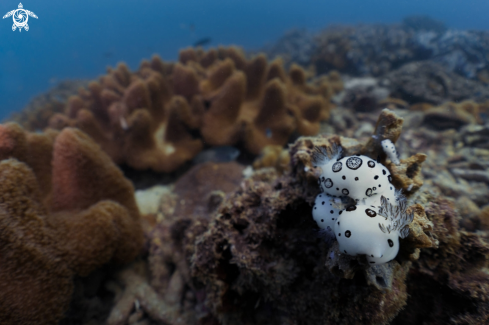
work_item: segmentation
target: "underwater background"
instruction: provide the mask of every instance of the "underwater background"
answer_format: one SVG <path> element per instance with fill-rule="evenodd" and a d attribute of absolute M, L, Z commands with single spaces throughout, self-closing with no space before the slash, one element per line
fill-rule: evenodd
<path fill-rule="evenodd" d="M 23 3 L 0 1 L 0 135 L 0 325 L 330 325 L 489 324 L 489 38 L 489 1 L 469 0 L 216 1 L 31 1 Z"/>
<path fill-rule="evenodd" d="M 32 0 L 23 3 L 25 8 L 37 14 L 39 19 L 30 18 L 31 29 L 27 33 L 11 32 L 11 18 L 1 20 L 0 39 L 0 117 L 5 118 L 13 111 L 17 111 L 24 107 L 33 96 L 47 90 L 63 79 L 92 79 L 104 73 L 107 66 L 114 66 L 122 60 L 132 69 L 136 69 L 141 59 L 157 53 L 165 60 L 176 60 L 179 49 L 189 46 L 200 40 L 209 38 L 210 42 L 203 46 L 238 45 L 247 50 L 257 50 L 279 38 L 285 32 L 293 28 L 303 28 L 313 31 L 317 31 L 331 24 L 395 23 L 410 15 L 426 15 L 443 22 L 450 28 L 487 30 L 489 26 L 486 15 L 489 10 L 489 2 L 482 0 L 450 0 L 410 1 L 368 0 L 325 1 L 313 0 L 298 1 L 288 0 L 280 1 L 238 0 L 222 1 L 209 0 L 203 1 L 77 1 L 71 2 L 55 0 L 47 1 Z M 18 3 L 11 1 L 1 1 L 0 8 L 2 15 L 17 7 Z"/>

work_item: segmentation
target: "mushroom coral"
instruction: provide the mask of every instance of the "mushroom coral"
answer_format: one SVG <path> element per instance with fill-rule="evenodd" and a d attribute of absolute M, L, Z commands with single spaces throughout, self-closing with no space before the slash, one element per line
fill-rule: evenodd
<path fill-rule="evenodd" d="M 179 63 L 165 63 L 156 55 L 149 61 L 143 61 L 138 71 L 131 73 L 125 64 L 119 64 L 116 69 L 109 69 L 108 74 L 89 84 L 88 89 L 81 89 L 78 95 L 69 99 L 64 113 L 53 114 L 48 125 L 56 130 L 69 126 L 76 126 L 92 137 L 116 163 L 125 163 L 136 169 L 151 169 L 161 172 L 172 172 L 185 162 L 190 160 L 202 150 L 204 144 L 213 146 L 230 145 L 239 145 L 257 156 L 266 145 L 285 145 L 294 131 L 306 136 L 319 133 L 320 121 L 328 118 L 332 107 L 331 98 L 342 86 L 338 73 L 309 81 L 307 73 L 297 65 L 292 65 L 287 73 L 280 58 L 269 63 L 263 54 L 249 59 L 236 47 L 213 49 L 206 52 L 200 49 L 185 49 L 180 52 Z"/>
<path fill-rule="evenodd" d="M 0 125 L 0 263 L 0 324 L 52 324 L 58 322 L 70 303 L 73 286 L 72 278 L 76 275 L 85 276 L 97 268 L 107 263 L 128 263 L 139 253 L 143 242 L 143 235 L 139 220 L 139 214 L 134 198 L 132 185 L 123 176 L 121 172 L 91 138 L 76 129 L 68 128 L 59 133 L 35 134 L 25 132 L 16 124 Z"/>

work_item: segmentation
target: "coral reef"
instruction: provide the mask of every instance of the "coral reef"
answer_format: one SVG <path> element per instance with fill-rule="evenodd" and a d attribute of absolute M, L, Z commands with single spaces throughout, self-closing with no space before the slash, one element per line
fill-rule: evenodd
<path fill-rule="evenodd" d="M 359 112 L 371 112 L 378 109 L 380 104 L 389 96 L 390 92 L 389 88 L 381 85 L 377 79 L 366 77 L 364 78 L 354 78 L 345 80 L 344 85 L 345 91 L 340 94 L 337 99 L 343 107 L 350 107 Z"/>
<path fill-rule="evenodd" d="M 313 33 L 310 32 L 304 29 L 293 29 L 284 33 L 284 35 L 276 41 L 265 46 L 262 51 L 266 53 L 268 57 L 273 58 L 278 56 L 282 57 L 287 65 L 294 63 L 304 66 L 308 66 L 310 62 L 309 62 L 313 49 L 314 44 L 313 41 Z"/>
<path fill-rule="evenodd" d="M 317 34 L 294 30 L 266 49 L 273 61 L 258 53 L 247 56 L 237 48 L 182 49 L 177 63 L 167 63 L 155 56 L 132 73 L 123 63 L 66 100 L 74 88 L 68 85 L 35 101 L 31 110 L 17 117 L 30 131 L 45 129 L 44 133 L 28 133 L 15 124 L 0 125 L 0 323 L 73 324 L 391 324 L 483 324 L 489 321 L 488 289 L 489 231 L 489 110 L 487 52 L 488 32 L 454 31 L 426 17 L 407 17 L 401 25 L 332 26 Z M 112 162 L 118 163 L 139 190 L 135 201 L 133 188 Z M 324 198 L 317 180 L 332 197 Z M 327 234 L 326 220 L 336 235 Z M 327 156 L 318 163 L 317 152 Z"/>
<path fill-rule="evenodd" d="M 430 32 L 428 31 L 435 32 L 435 33 L 440 34 L 447 30 L 446 24 L 442 22 L 425 15 L 413 15 L 405 17 L 402 21 L 402 24 L 405 29 L 411 29 L 417 32 L 422 31 Z"/>
<path fill-rule="evenodd" d="M 79 88 L 83 88 L 88 85 L 88 81 L 84 80 L 63 80 L 47 92 L 39 95 L 35 97 L 24 107 L 22 111 L 13 113 L 8 120 L 18 123 L 24 128 L 28 130 L 35 131 L 44 129 L 48 123 L 51 116 L 57 113 L 61 113 L 64 111 L 66 102 L 69 97 L 77 94 Z"/>
<path fill-rule="evenodd" d="M 199 163 L 168 188 L 153 190 L 161 195 L 158 206 L 153 203 L 143 219 L 148 257 L 118 273 L 106 285 L 115 295 L 115 303 L 108 319 L 109 324 L 148 324 L 155 322 L 174 324 L 281 324 L 285 323 L 404 324 L 426 319 L 428 324 L 437 324 L 437 319 L 476 322 L 484 322 L 486 308 L 483 299 L 485 284 L 473 290 L 482 281 L 487 281 L 484 271 L 489 246 L 484 241 L 487 209 L 482 208 L 487 202 L 482 185 L 473 186 L 472 193 L 467 190 L 469 184 L 480 184 L 480 180 L 463 182 L 462 176 L 452 176 L 452 170 L 481 168 L 487 161 L 483 126 L 475 123 L 478 110 L 465 102 L 464 111 L 477 114 L 459 131 L 431 129 L 423 120 L 428 111 L 398 109 L 394 111 L 385 109 L 378 113 L 353 114 L 349 108 L 341 108 L 327 127 L 336 131 L 346 126 L 351 134 L 357 133 L 363 123 L 372 124 L 362 141 L 335 135 L 301 138 L 287 150 L 279 146 L 266 148 L 253 171 L 244 178 L 243 167 L 234 162 L 222 163 Z M 319 173 L 311 160 L 316 147 L 328 149 L 341 145 L 345 156 L 363 154 L 380 161 L 392 175 L 392 182 L 408 197 L 406 213 L 413 214 L 408 236 L 399 240 L 400 250 L 395 259 L 382 265 L 370 266 L 365 256 L 351 256 L 340 252 L 338 242 L 325 242 L 311 215 L 312 205 L 319 190 L 317 183 Z M 400 154 L 399 166 L 392 162 L 381 146 L 384 139 L 396 144 Z M 279 172 L 277 167 L 286 156 L 290 166 Z M 452 204 L 449 199 L 458 195 L 454 191 L 468 196 Z M 438 186 L 435 177 L 446 180 L 446 187 Z M 442 187 L 447 199 L 439 198 Z M 472 143 L 473 147 L 458 144 Z M 455 306 L 458 298 L 462 305 Z"/>
<path fill-rule="evenodd" d="M 464 77 L 471 79 L 478 79 L 485 82 L 483 75 L 487 73 L 489 60 L 486 56 L 486 52 L 489 47 L 489 33 L 486 31 L 466 31 L 449 29 L 442 33 L 438 33 L 431 31 L 424 31 L 415 35 L 413 42 L 418 51 L 426 54 L 433 61 L 441 64 L 448 71 L 454 72 Z"/>
<path fill-rule="evenodd" d="M 461 101 L 470 99 L 479 102 L 487 101 L 489 98 L 489 92 L 487 88 L 479 82 L 465 78 L 456 74 L 455 72 L 446 71 L 446 68 L 438 63 L 429 61 L 407 63 L 398 69 L 392 71 L 384 77 L 388 80 L 391 96 L 400 98 L 412 104 L 421 102 L 439 105 L 447 101 Z"/>
<path fill-rule="evenodd" d="M 338 73 L 308 81 L 310 75 L 296 64 L 292 64 L 287 74 L 280 59 L 268 62 L 262 53 L 248 60 L 238 48 L 219 48 L 207 51 L 191 49 L 181 50 L 178 63 L 166 63 L 156 56 L 149 61 L 143 61 L 138 71 L 133 73 L 122 63 L 115 69 L 109 69 L 108 74 L 89 84 L 87 89 L 81 89 L 78 95 L 69 99 L 64 112 L 52 115 L 47 126 L 60 130 L 68 126 L 77 127 L 92 137 L 117 164 L 126 164 L 138 170 L 150 169 L 160 172 L 172 172 L 197 155 L 206 146 L 238 145 L 256 156 L 267 145 L 284 145 L 295 132 L 302 135 L 315 135 L 319 130 L 319 122 L 328 118 L 332 105 L 330 98 L 342 88 Z"/>
<path fill-rule="evenodd" d="M 488 83 L 489 62 L 485 54 L 489 47 L 489 33 L 485 31 L 467 31 L 448 29 L 441 23 L 424 16 L 406 17 L 402 24 L 364 24 L 352 26 L 333 25 L 316 34 L 298 31 L 287 32 L 278 42 L 267 46 L 264 51 L 274 56 L 281 55 L 286 57 L 290 55 L 306 66 L 310 64 L 314 66 L 318 73 L 324 73 L 334 69 L 341 72 L 357 76 L 381 76 L 408 63 L 419 61 L 428 61 L 439 64 L 444 72 L 457 74 L 465 78 L 472 79 Z M 299 34 L 305 36 L 302 40 L 298 41 Z"/>
<path fill-rule="evenodd" d="M 283 173 L 290 170 L 290 158 L 289 151 L 281 146 L 266 146 L 262 151 L 260 155 L 253 163 L 253 168 L 256 169 L 272 167 L 278 172 Z"/>
<path fill-rule="evenodd" d="M 51 324 L 60 320 L 70 301 L 73 290 L 73 275 L 85 276 L 97 268 L 107 263 L 128 263 L 139 253 L 143 240 L 138 211 L 134 198 L 132 185 L 125 179 L 120 171 L 90 138 L 79 130 L 68 128 L 59 133 L 36 134 L 24 132 L 17 124 L 10 123 L 0 126 L 0 189 L 2 204 L 0 223 L 0 260 L 0 322 L 14 324 Z"/>

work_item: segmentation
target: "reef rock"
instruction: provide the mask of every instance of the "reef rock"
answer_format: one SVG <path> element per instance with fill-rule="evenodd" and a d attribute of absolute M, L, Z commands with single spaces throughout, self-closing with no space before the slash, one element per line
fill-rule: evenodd
<path fill-rule="evenodd" d="M 416 210 L 414 222 L 409 227 L 414 229 L 401 244 L 405 246 L 398 258 L 378 269 L 370 270 L 368 263 L 363 263 L 361 256 L 353 257 L 340 253 L 317 236 L 316 227 L 311 217 L 311 205 L 319 191 L 317 184 L 318 172 L 312 163 L 313 152 L 317 146 L 328 147 L 340 144 L 346 155 L 358 154 L 364 147 L 354 140 L 336 136 L 302 137 L 290 148 L 291 171 L 280 177 L 274 169 L 267 168 L 259 170 L 241 183 L 240 188 L 224 200 L 207 229 L 197 240 L 191 267 L 193 277 L 205 285 L 208 306 L 223 324 L 264 323 L 277 325 L 286 321 L 323 324 L 343 322 L 351 324 L 372 323 L 384 324 L 392 320 L 406 303 L 407 295 L 405 282 L 411 261 L 419 258 L 419 249 L 423 247 L 436 248 L 436 241 L 431 240 L 429 235 L 432 228 L 421 206 L 411 207 Z M 407 172 L 399 169 L 397 175 Z"/>

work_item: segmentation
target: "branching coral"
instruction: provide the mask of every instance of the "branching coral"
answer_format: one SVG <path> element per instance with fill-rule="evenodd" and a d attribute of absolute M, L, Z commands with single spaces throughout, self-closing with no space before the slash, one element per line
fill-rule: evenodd
<path fill-rule="evenodd" d="M 246 59 L 243 53 L 234 47 L 207 51 L 188 49 L 181 51 L 178 64 L 168 64 L 154 56 L 151 61 L 144 61 L 137 72 L 131 73 L 125 65 L 121 64 L 98 81 L 90 83 L 87 90 L 81 90 L 79 95 L 69 99 L 65 114 L 55 114 L 50 120 L 49 126 L 58 130 L 68 126 L 76 126 L 92 137 L 112 158 L 116 163 L 125 163 L 136 169 L 150 169 L 166 172 L 173 171 L 200 152 L 204 145 L 241 145 L 251 153 L 258 154 L 267 145 L 285 145 L 294 131 L 304 135 L 318 134 L 320 121 L 328 118 L 331 107 L 330 98 L 342 87 L 338 75 L 317 79 L 308 84 L 305 71 L 297 65 L 292 65 L 287 74 L 280 59 L 268 63 L 264 55 L 259 55 L 251 59 Z"/>
<path fill-rule="evenodd" d="M 57 134 L 26 134 L 15 124 L 0 125 L 0 152 L 2 160 L 0 164 L 0 195 L 2 202 L 0 221 L 0 291 L 0 322 L 20 324 L 53 324 L 61 318 L 70 301 L 73 288 L 72 278 L 75 274 L 84 276 L 106 263 L 127 263 L 137 255 L 142 245 L 142 231 L 139 222 L 139 214 L 133 195 L 133 187 L 123 176 L 121 172 L 90 138 L 79 130 L 68 128 Z"/>

